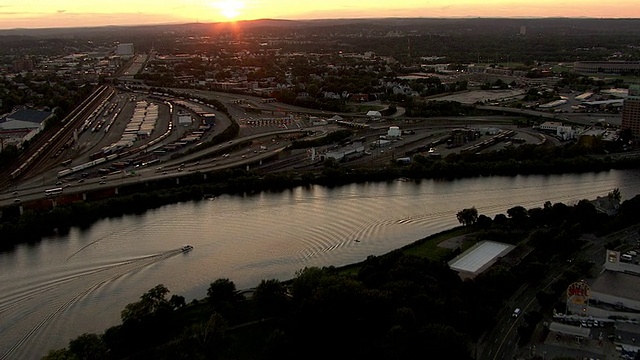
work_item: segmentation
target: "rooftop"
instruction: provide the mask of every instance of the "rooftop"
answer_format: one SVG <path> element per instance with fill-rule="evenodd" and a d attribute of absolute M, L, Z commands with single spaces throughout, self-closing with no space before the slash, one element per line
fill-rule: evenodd
<path fill-rule="evenodd" d="M 16 121 L 22 121 L 40 124 L 53 114 L 50 112 L 31 109 L 21 109 L 7 116 L 6 120 L 9 121 L 13 120 Z"/>
<path fill-rule="evenodd" d="M 453 260 L 449 262 L 450 267 L 455 270 L 472 273 L 476 274 L 487 268 L 496 261 L 498 257 L 503 256 L 512 250 L 515 246 L 507 244 L 490 241 L 484 241 L 475 245 Z"/>
<path fill-rule="evenodd" d="M 586 327 L 581 327 L 562 323 L 556 322 L 551 322 L 549 329 L 551 331 L 575 336 L 588 337 L 590 334 L 590 329 Z"/>
<path fill-rule="evenodd" d="M 616 322 L 614 335 L 615 334 L 616 338 L 615 342 L 618 344 L 623 344 L 631 346 L 636 349 L 637 349 L 640 344 L 640 326 L 636 324 L 633 324 L 621 322 Z"/>
<path fill-rule="evenodd" d="M 640 301 L 640 276 L 627 273 L 610 271 L 608 270 L 602 273 L 593 283 L 591 287 L 592 292 L 597 292 L 612 295 L 617 297 L 631 300 Z"/>

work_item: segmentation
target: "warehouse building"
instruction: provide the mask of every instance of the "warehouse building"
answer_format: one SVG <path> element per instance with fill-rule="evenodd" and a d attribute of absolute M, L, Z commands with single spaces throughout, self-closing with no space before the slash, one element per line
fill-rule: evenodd
<path fill-rule="evenodd" d="M 7 139 L 12 139 L 7 142 L 12 141 L 19 144 L 32 138 L 45 128 L 47 120 L 52 118 L 54 114 L 52 112 L 35 110 L 36 109 L 21 109 L 9 114 L 3 118 L 0 118 L 0 137 Z"/>
<path fill-rule="evenodd" d="M 337 150 L 327 152 L 327 153 L 320 155 L 320 159 L 323 161 L 330 158 L 339 161 L 346 161 L 360 157 L 364 155 L 364 145 L 360 141 L 349 146 L 341 148 Z"/>
<path fill-rule="evenodd" d="M 580 74 L 588 75 L 597 74 L 626 75 L 640 74 L 640 61 L 581 61 L 574 63 L 574 71 Z"/>
<path fill-rule="evenodd" d="M 484 271 L 496 262 L 499 258 L 504 256 L 513 250 L 515 246 L 508 244 L 491 241 L 483 241 L 478 243 L 454 259 L 449 262 L 450 268 L 457 271 L 462 278 L 469 278 L 474 277 Z"/>

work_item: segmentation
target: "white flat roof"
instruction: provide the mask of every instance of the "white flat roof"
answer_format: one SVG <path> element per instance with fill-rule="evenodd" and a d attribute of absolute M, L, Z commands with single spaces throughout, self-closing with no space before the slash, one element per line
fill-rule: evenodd
<path fill-rule="evenodd" d="M 450 267 L 455 270 L 475 273 L 486 265 L 489 265 L 493 262 L 500 256 L 505 254 L 512 250 L 515 246 L 507 244 L 490 241 L 484 241 L 477 244 L 457 257 L 449 263 Z"/>

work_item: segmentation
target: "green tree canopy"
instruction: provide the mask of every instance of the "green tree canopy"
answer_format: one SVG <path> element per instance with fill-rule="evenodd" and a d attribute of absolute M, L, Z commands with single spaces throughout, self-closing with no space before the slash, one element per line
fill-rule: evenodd
<path fill-rule="evenodd" d="M 473 208 L 464 209 L 458 212 L 456 216 L 459 222 L 465 226 L 469 226 L 475 224 L 478 218 L 478 212 L 476 208 L 472 207 Z"/>

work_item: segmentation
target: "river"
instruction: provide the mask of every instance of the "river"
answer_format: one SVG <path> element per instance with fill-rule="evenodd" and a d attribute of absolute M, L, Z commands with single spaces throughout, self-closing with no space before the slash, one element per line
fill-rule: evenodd
<path fill-rule="evenodd" d="M 161 282 L 173 293 L 185 296 L 188 300 L 204 297 L 209 284 L 219 278 L 230 278 L 240 289 L 255 286 L 263 279 L 289 279 L 300 269 L 309 266 L 338 266 L 363 260 L 369 255 L 379 255 L 429 235 L 458 225 L 455 214 L 461 209 L 475 206 L 479 212 L 492 217 L 514 206 L 541 207 L 545 201 L 572 203 L 605 195 L 614 188 L 620 188 L 624 201 L 640 193 L 640 170 L 628 170 L 583 174 L 476 178 L 451 181 L 394 182 L 357 184 L 333 188 L 317 186 L 242 196 L 223 195 L 215 199 L 169 205 L 141 214 L 101 220 L 84 230 L 74 228 L 67 235 L 45 239 L 37 244 L 23 244 L 0 256 L 0 359 L 37 359 L 52 349 L 64 347 L 70 340 L 85 332 L 100 332 L 119 323 L 120 312 L 126 304 L 137 301 L 140 295 Z M 179 248 L 186 243 L 193 245 L 194 251 L 182 253 Z"/>

